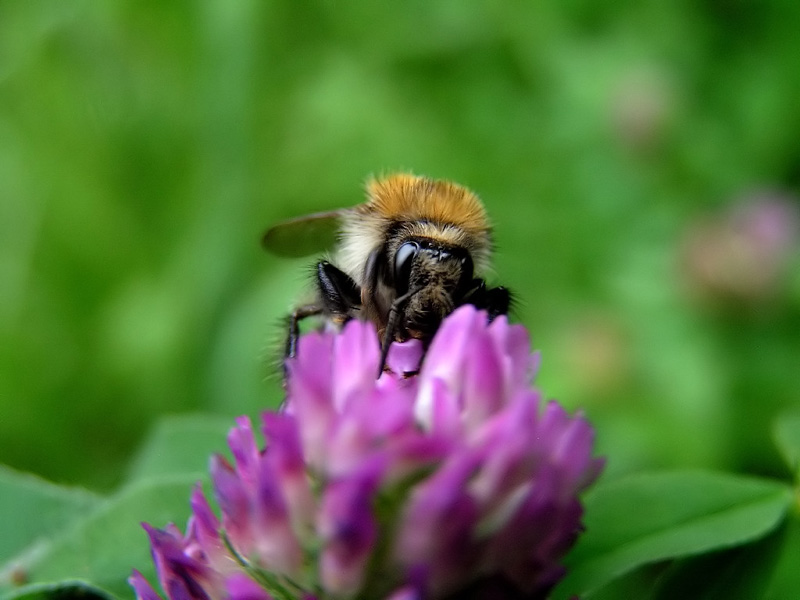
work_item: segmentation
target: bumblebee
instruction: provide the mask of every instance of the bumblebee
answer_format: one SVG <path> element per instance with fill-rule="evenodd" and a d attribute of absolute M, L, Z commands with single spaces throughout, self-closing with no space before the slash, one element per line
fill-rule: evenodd
<path fill-rule="evenodd" d="M 492 245 L 490 228 L 484 207 L 476 195 L 466 188 L 451 182 L 406 174 L 396 174 L 383 178 L 370 180 L 367 184 L 367 202 L 352 208 L 306 216 L 280 223 L 267 230 L 263 238 L 263 246 L 274 254 L 296 256 L 323 249 L 328 243 L 336 245 L 331 261 L 321 260 L 316 265 L 316 300 L 295 309 L 289 318 L 285 356 L 292 357 L 296 355 L 300 320 L 319 314 L 340 325 L 352 318 L 373 321 L 381 338 L 380 376 L 392 341 L 418 339 L 427 345 L 445 317 L 462 304 L 470 304 L 487 311 L 489 320 L 508 312 L 511 296 L 506 287 L 488 287 L 480 276 L 488 269 Z"/>

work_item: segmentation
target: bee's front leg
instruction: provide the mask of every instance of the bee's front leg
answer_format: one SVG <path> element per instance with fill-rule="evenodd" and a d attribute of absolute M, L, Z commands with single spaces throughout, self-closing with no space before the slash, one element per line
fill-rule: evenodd
<path fill-rule="evenodd" d="M 316 304 L 309 304 L 297 308 L 291 313 L 288 319 L 288 326 L 289 330 L 284 353 L 284 358 L 292 358 L 296 357 L 297 351 L 297 345 L 299 337 L 299 322 L 307 317 L 321 315 L 324 309 L 320 306 Z"/>
<path fill-rule="evenodd" d="M 347 320 L 354 309 L 359 308 L 361 294 L 359 286 L 344 272 L 326 261 L 320 261 L 317 265 L 317 286 L 319 298 L 319 302 L 298 307 L 289 316 L 289 331 L 284 354 L 285 358 L 295 358 L 297 351 L 297 344 L 300 332 L 299 323 L 305 318 L 327 314 L 340 321 Z"/>
<path fill-rule="evenodd" d="M 465 295 L 462 300 L 461 304 L 470 304 L 481 310 L 486 310 L 490 321 L 501 315 L 507 315 L 512 301 L 511 293 L 507 288 L 500 286 L 493 288 L 486 287 L 485 281 L 481 279 L 473 279 L 473 286 Z"/>
<path fill-rule="evenodd" d="M 321 301 L 324 309 L 328 314 L 339 316 L 350 316 L 354 309 L 358 309 L 361 304 L 361 288 L 348 274 L 326 261 L 320 261 L 317 266 L 317 283 Z"/>

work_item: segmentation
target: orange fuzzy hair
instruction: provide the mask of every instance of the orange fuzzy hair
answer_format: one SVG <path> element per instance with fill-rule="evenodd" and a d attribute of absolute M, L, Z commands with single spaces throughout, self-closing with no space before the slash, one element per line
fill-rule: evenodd
<path fill-rule="evenodd" d="M 490 230 L 486 213 L 478 197 L 467 189 L 454 183 L 406 174 L 396 174 L 380 179 L 370 180 L 367 184 L 367 202 L 344 214 L 340 244 L 336 259 L 342 269 L 352 277 L 359 285 L 363 285 L 364 268 L 372 252 L 386 241 L 385 236 L 392 226 L 402 223 L 406 235 L 426 237 L 464 248 L 472 255 L 477 274 L 488 268 L 491 245 Z"/>
<path fill-rule="evenodd" d="M 372 179 L 367 184 L 367 192 L 369 200 L 365 208 L 391 220 L 411 222 L 421 220 L 429 221 L 438 225 L 454 225 L 473 235 L 482 237 L 487 235 L 489 227 L 485 210 L 477 196 L 465 187 L 446 181 L 432 179 L 406 174 L 396 174 L 383 179 Z"/>

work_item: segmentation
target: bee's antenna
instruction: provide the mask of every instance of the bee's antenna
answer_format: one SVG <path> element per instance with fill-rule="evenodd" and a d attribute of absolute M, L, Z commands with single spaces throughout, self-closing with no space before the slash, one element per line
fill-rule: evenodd
<path fill-rule="evenodd" d="M 397 327 L 397 322 L 400 311 L 404 304 L 414 295 L 424 288 L 420 286 L 411 290 L 393 301 L 389 312 L 387 324 L 385 329 L 381 347 L 381 357 L 379 366 L 378 377 L 383 373 L 385 367 L 389 349 L 394 338 Z"/>

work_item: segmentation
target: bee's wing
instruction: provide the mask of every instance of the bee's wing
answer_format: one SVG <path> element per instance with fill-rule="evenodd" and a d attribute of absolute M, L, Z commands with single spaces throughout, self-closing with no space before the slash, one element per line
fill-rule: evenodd
<path fill-rule="evenodd" d="M 283 221 L 269 228 L 265 233 L 262 239 L 262 245 L 267 251 L 278 256 L 289 257 L 302 257 L 322 252 L 334 246 L 337 241 L 337 235 L 341 227 L 343 215 L 347 213 L 348 209 L 317 213 Z"/>

